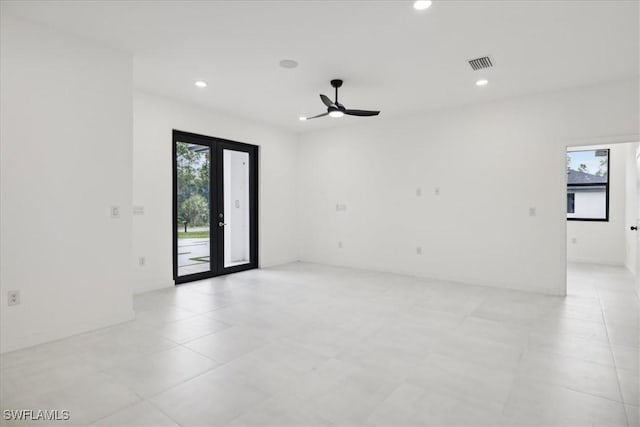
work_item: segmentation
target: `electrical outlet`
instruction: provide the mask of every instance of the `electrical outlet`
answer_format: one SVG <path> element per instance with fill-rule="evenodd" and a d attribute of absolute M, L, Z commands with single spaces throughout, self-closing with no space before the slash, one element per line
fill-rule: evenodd
<path fill-rule="evenodd" d="M 346 204 L 336 204 L 336 211 L 338 212 L 342 212 L 347 210 L 347 208 Z"/>
<path fill-rule="evenodd" d="M 21 304 L 20 303 L 20 291 L 16 290 L 10 290 L 12 291 L 8 291 L 8 306 L 12 306 Z"/>
<path fill-rule="evenodd" d="M 532 217 L 537 215 L 537 212 L 535 207 L 530 207 L 529 210 L 529 216 L 531 216 Z"/>
<path fill-rule="evenodd" d="M 112 206 L 111 209 L 111 218 L 113 218 L 115 219 L 120 217 L 120 207 L 118 206 Z"/>
<path fill-rule="evenodd" d="M 577 242 L 577 237 L 576 239 L 575 237 L 571 239 L 572 244 L 576 244 Z"/>
<path fill-rule="evenodd" d="M 440 195 L 440 189 L 439 187 L 435 187 L 434 192 L 435 195 Z"/>
<path fill-rule="evenodd" d="M 417 255 L 421 255 L 422 253 L 422 247 L 418 246 L 416 249 L 416 253 Z"/>
<path fill-rule="evenodd" d="M 146 260 L 144 256 L 140 256 L 142 257 L 139 257 L 138 262 L 139 262 L 139 266 L 143 267 L 144 265 L 145 267 L 146 261 Z"/>
<path fill-rule="evenodd" d="M 416 195 L 417 197 L 421 197 L 422 193 L 422 189 L 421 188 L 417 188 L 416 191 Z"/>

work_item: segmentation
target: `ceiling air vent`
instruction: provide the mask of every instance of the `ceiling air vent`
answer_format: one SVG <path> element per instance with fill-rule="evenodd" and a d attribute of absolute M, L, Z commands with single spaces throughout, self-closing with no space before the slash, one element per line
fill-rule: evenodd
<path fill-rule="evenodd" d="M 471 67 L 474 71 L 476 71 L 493 67 L 493 63 L 490 57 L 489 56 L 486 56 L 477 58 L 468 61 Z"/>

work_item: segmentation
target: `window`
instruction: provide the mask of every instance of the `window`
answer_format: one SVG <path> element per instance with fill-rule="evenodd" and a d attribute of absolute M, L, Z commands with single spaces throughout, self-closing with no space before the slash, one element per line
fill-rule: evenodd
<path fill-rule="evenodd" d="M 609 199 L 609 149 L 598 149 L 594 150 L 567 151 L 567 220 L 595 221 L 608 221 Z"/>
<path fill-rule="evenodd" d="M 567 213 L 571 213 L 571 214 L 575 213 L 575 193 L 568 193 L 567 196 Z"/>

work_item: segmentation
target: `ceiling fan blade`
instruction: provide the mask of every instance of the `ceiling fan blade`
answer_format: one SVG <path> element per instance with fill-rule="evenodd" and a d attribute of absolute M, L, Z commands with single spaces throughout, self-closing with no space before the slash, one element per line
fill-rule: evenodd
<path fill-rule="evenodd" d="M 330 113 L 326 112 L 328 113 L 324 113 L 316 115 L 311 117 L 307 117 L 306 120 L 314 119 L 317 118 L 325 116 L 326 116 Z"/>
<path fill-rule="evenodd" d="M 335 105 L 326 95 L 320 94 L 320 97 L 323 103 L 328 107 L 335 106 Z"/>
<path fill-rule="evenodd" d="M 377 115 L 381 112 L 379 111 L 364 110 L 346 109 L 344 112 L 345 114 L 355 116 L 375 116 Z"/>

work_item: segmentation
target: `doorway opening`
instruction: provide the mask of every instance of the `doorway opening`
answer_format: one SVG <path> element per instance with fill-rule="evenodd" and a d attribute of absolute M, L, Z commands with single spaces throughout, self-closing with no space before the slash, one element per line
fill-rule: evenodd
<path fill-rule="evenodd" d="M 568 146 L 566 153 L 566 200 L 567 294 L 597 299 L 599 293 L 605 291 L 607 286 L 637 288 L 636 273 L 640 264 L 638 245 L 639 197 L 640 186 L 638 162 L 639 147 L 637 142 L 620 142 L 610 143 L 606 142 L 594 145 Z M 620 278 L 619 282 L 609 284 L 613 277 Z"/>
<path fill-rule="evenodd" d="M 175 130 L 173 134 L 173 276 L 176 284 L 251 269 L 258 267 L 258 146 Z"/>

